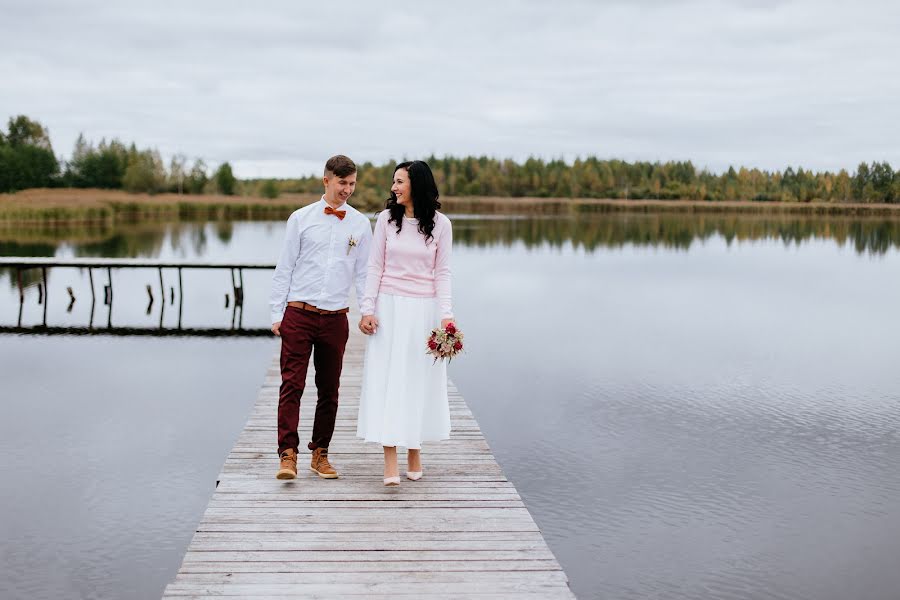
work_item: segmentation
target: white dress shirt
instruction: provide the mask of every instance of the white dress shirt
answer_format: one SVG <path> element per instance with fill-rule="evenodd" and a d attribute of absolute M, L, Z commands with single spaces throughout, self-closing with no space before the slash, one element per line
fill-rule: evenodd
<path fill-rule="evenodd" d="M 344 220 L 324 212 L 327 205 L 323 196 L 321 200 L 296 211 L 288 218 L 284 244 L 273 277 L 270 301 L 272 323 L 281 322 L 288 301 L 302 301 L 324 310 L 338 310 L 349 306 L 350 287 L 355 284 L 358 303 L 363 298 L 372 233 L 370 221 L 366 216 L 346 203 L 336 209 L 347 211 Z"/>

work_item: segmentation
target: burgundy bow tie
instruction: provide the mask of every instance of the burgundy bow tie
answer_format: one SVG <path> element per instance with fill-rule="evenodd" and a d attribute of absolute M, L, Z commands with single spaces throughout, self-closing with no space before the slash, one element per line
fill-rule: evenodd
<path fill-rule="evenodd" d="M 345 219 L 346 214 L 346 210 L 335 210 L 330 206 L 326 206 L 324 210 L 324 214 L 332 214 L 336 216 L 341 220 Z"/>

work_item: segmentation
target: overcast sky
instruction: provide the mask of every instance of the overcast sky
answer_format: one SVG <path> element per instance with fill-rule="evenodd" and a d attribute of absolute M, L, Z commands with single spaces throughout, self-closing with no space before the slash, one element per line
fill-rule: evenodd
<path fill-rule="evenodd" d="M 854 168 L 859 161 L 886 160 L 900 168 L 900 3 L 893 1 L 772 0 L 470 1 L 399 3 L 282 1 L 278 2 L 176 1 L 0 0 L 0 119 L 23 113 L 47 125 L 57 154 L 69 155 L 79 131 L 92 140 L 115 137 L 159 150 L 166 158 L 175 152 L 205 159 L 212 167 L 227 159 L 240 177 L 288 177 L 318 172 L 327 156 L 344 152 L 359 162 L 421 157 L 430 154 L 563 157 L 594 156 L 632 160 L 689 160 L 718 171 L 732 164 L 774 169 L 796 164 L 817 169 Z"/>

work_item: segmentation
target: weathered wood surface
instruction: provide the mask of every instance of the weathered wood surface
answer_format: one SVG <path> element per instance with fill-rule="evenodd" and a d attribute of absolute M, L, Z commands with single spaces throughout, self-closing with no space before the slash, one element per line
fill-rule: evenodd
<path fill-rule="evenodd" d="M 382 449 L 355 437 L 365 337 L 354 331 L 348 344 L 342 376 L 340 409 L 329 456 L 342 478 L 327 481 L 308 470 L 309 453 L 302 448 L 296 481 L 276 481 L 276 409 L 280 377 L 276 358 L 272 363 L 245 427 L 223 465 L 219 483 L 189 547 L 176 578 L 165 590 L 164 598 L 205 598 L 225 596 L 248 598 L 470 598 L 526 598 L 573 599 L 567 579 L 513 485 L 503 475 L 463 398 L 450 383 L 452 439 L 422 446 L 424 478 L 416 483 L 403 478 L 398 489 L 382 486 Z M 311 364 L 301 412 L 301 441 L 309 440 L 315 401 L 314 373 Z M 405 453 L 401 450 L 400 471 L 405 473 Z"/>

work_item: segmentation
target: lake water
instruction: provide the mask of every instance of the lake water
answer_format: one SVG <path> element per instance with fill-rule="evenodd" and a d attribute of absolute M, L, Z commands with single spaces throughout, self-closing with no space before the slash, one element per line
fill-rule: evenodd
<path fill-rule="evenodd" d="M 454 282 L 455 313 L 467 336 L 468 351 L 449 371 L 472 409 L 505 473 L 515 483 L 580 598 L 897 599 L 900 588 L 900 380 L 897 376 L 900 290 L 900 222 L 879 220 L 583 214 L 572 218 L 455 217 Z M 0 335 L 3 386 L 0 421 L 3 482 L 0 492 L 0 598 L 158 598 L 177 568 L 215 484 L 216 474 L 245 420 L 277 342 L 266 338 L 215 338 Z M 112 229 L 22 229 L 0 233 L 0 253 L 7 255 L 120 256 L 272 262 L 284 233 L 281 222 L 140 224 Z M 177 320 L 175 305 L 147 307 L 146 284 L 159 285 L 155 270 L 114 272 L 115 299 L 112 313 L 98 300 L 93 326 L 172 327 Z M 231 286 L 228 272 L 186 273 L 183 326 L 230 329 L 236 314 L 223 301 Z M 81 328 L 91 318 L 87 274 L 73 269 L 51 271 L 47 324 Z M 242 328 L 267 327 L 268 273 L 246 272 Z M 0 325 L 16 325 L 19 309 L 15 278 L 0 272 Z M 43 322 L 32 272 L 21 317 L 25 326 Z M 106 275 L 95 272 L 95 286 L 101 294 Z M 78 298 L 70 313 L 67 285 Z M 166 271 L 165 287 L 177 280 Z"/>

